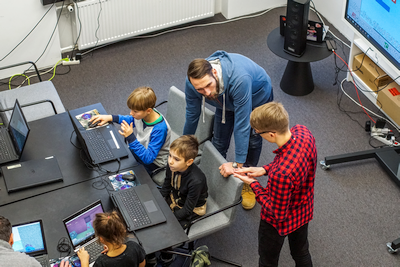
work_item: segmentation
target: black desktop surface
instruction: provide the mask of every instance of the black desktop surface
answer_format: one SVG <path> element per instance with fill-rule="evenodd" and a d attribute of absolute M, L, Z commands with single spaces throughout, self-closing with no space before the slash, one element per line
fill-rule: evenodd
<path fill-rule="evenodd" d="M 87 167 L 84 161 L 88 161 L 84 152 L 79 149 L 80 145 L 73 130 L 73 126 L 67 113 L 61 113 L 56 115 L 30 122 L 29 123 L 31 130 L 22 156 L 21 161 L 44 158 L 51 156 L 55 156 L 57 158 L 64 180 L 60 182 L 57 182 L 11 193 L 7 193 L 3 177 L 0 177 L 0 206 L 31 197 L 64 187 L 83 182 L 90 179 L 97 177 L 103 173 Z M 129 156 L 121 159 L 121 167 L 117 161 L 100 164 L 104 174 L 106 170 L 113 172 L 137 164 L 132 154 L 130 152 Z M 106 114 L 102 105 L 100 103 L 75 110 L 82 113 L 93 108 L 97 108 L 101 114 Z"/>

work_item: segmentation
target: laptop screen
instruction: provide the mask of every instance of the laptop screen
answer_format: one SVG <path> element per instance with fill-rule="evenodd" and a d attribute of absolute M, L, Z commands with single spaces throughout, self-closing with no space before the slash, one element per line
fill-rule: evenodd
<path fill-rule="evenodd" d="M 39 220 L 31 222 L 12 226 L 12 230 L 14 242 L 12 246 L 13 250 L 16 251 L 23 252 L 32 256 L 47 254 L 46 246 L 44 236 L 42 221 Z"/>
<path fill-rule="evenodd" d="M 12 139 L 14 143 L 14 146 L 18 155 L 22 155 L 21 154 L 26 143 L 27 138 L 29 133 L 29 127 L 21 108 L 20 104 L 19 103 L 17 99 L 11 116 L 9 125 L 9 129 L 11 136 Z"/>
<path fill-rule="evenodd" d="M 93 222 L 97 213 L 104 213 L 103 208 L 100 200 L 94 203 L 75 213 L 64 220 L 64 223 L 68 233 L 71 241 L 74 247 L 81 245 L 94 238 L 95 238 L 95 234 L 93 226 Z"/>

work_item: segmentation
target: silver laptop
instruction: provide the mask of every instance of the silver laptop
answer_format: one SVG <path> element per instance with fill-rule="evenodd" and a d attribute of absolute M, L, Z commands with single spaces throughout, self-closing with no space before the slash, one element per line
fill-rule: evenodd
<path fill-rule="evenodd" d="M 97 199 L 97 201 L 87 206 L 64 219 L 63 222 L 68 233 L 68 236 L 72 245 L 75 253 L 83 246 L 88 252 L 90 256 L 89 263 L 93 262 L 100 256 L 102 251 L 104 250 L 103 247 L 97 240 L 93 226 L 93 222 L 97 213 L 102 213 L 104 212 L 101 201 Z"/>
<path fill-rule="evenodd" d="M 33 257 L 44 267 L 50 267 L 49 258 L 47 252 L 46 244 L 44 234 L 42 220 L 38 220 L 30 222 L 14 225 L 12 226 L 12 230 L 14 242 L 12 246 L 13 250 L 25 253 Z"/>
<path fill-rule="evenodd" d="M 18 160 L 20 159 L 27 140 L 28 135 L 30 130 L 18 100 L 16 100 L 10 120 L 8 127 L 0 126 L 0 164 Z"/>

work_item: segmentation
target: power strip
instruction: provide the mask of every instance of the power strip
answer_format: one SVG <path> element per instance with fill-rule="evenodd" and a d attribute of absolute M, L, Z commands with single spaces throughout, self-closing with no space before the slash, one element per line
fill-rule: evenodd
<path fill-rule="evenodd" d="M 80 64 L 80 60 L 77 60 L 74 59 L 70 60 L 63 60 L 62 63 L 64 65 L 75 65 Z"/>

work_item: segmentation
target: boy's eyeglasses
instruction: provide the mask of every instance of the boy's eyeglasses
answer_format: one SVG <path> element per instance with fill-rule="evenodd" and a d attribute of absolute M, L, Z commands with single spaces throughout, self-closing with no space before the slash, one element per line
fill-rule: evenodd
<path fill-rule="evenodd" d="M 277 133 L 274 131 L 266 131 L 260 132 L 258 133 L 254 131 L 255 133 L 251 135 L 255 136 L 259 136 L 266 133 Z"/>

